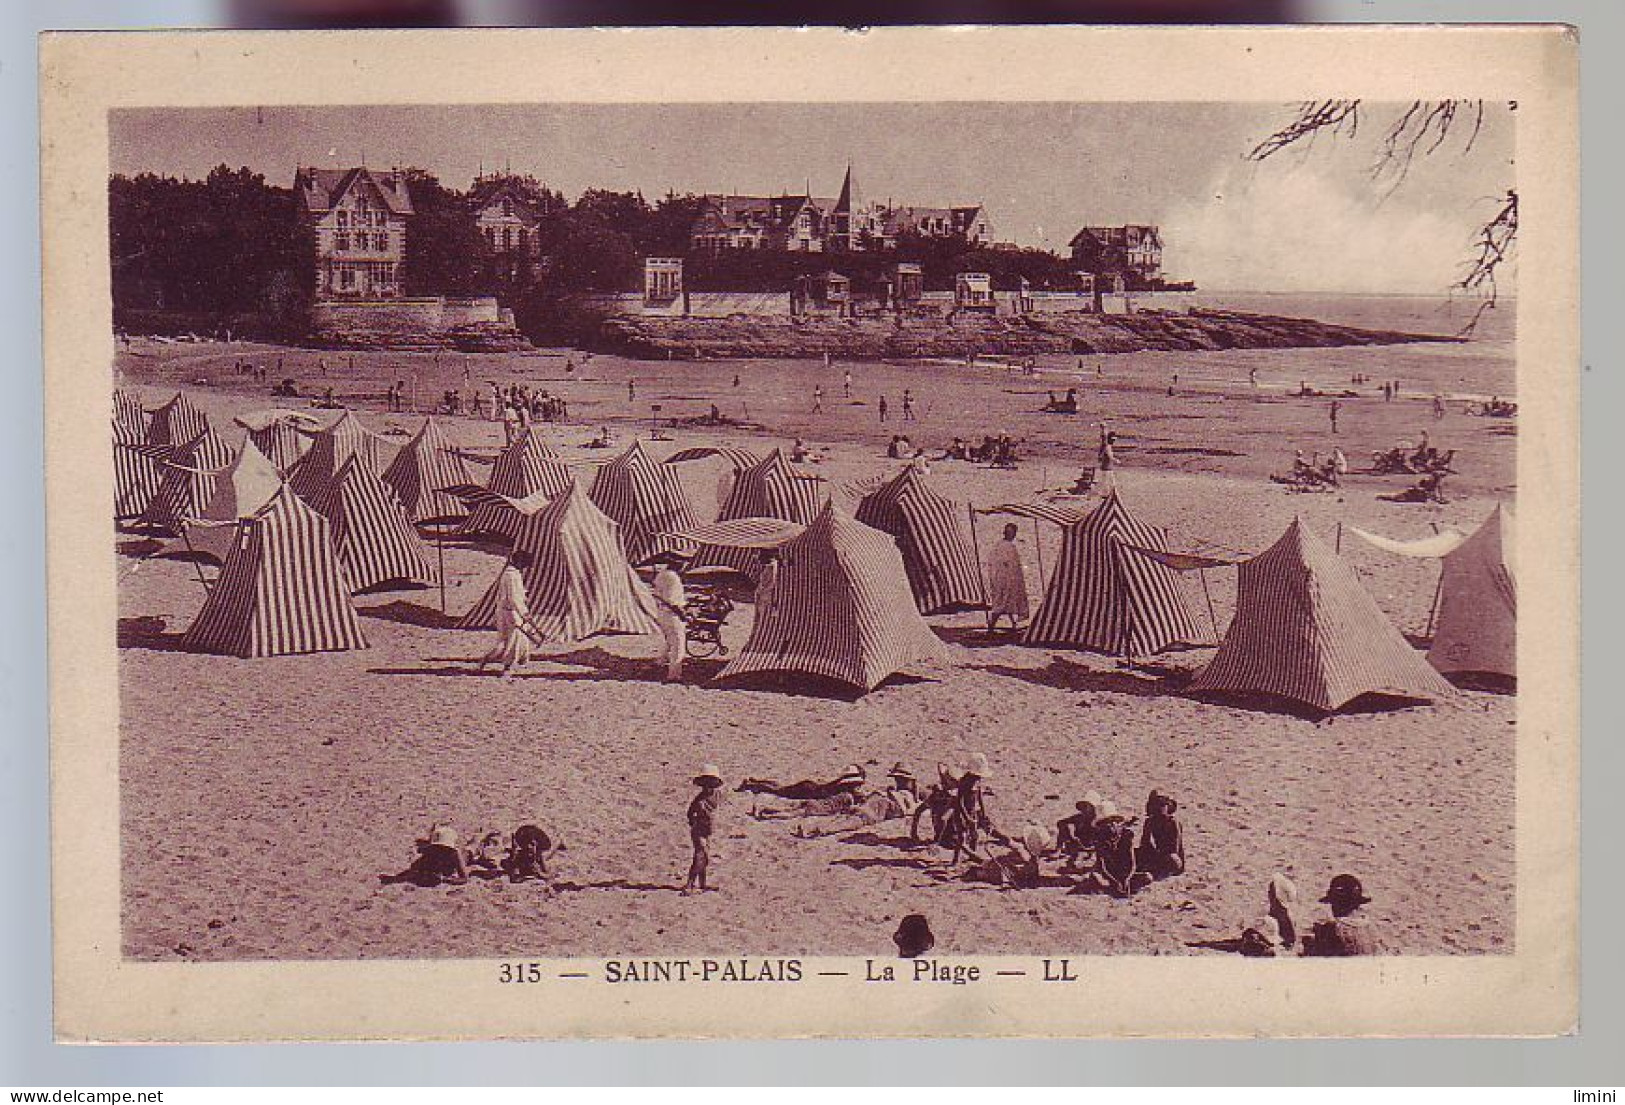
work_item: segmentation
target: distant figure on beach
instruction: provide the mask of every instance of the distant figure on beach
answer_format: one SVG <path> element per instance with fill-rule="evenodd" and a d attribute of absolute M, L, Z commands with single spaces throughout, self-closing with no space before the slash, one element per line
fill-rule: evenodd
<path fill-rule="evenodd" d="M 523 574 L 531 565 L 531 556 L 526 550 L 514 550 L 500 575 L 496 623 L 499 642 L 479 659 L 477 671 L 482 673 L 488 664 L 500 663 L 503 680 L 511 679 L 514 669 L 530 659 L 532 643 L 528 599 Z"/>
<path fill-rule="evenodd" d="M 1440 394 L 1434 394 L 1432 401 L 1432 408 L 1433 416 L 1437 421 L 1445 418 L 1446 410 L 1443 398 Z"/>
<path fill-rule="evenodd" d="M 627 395 L 629 403 L 636 400 L 636 385 L 634 379 L 629 378 L 627 384 Z"/>
<path fill-rule="evenodd" d="M 1146 816 L 1136 857 L 1138 869 L 1147 873 L 1153 878 L 1162 878 L 1183 873 L 1185 869 L 1182 828 L 1175 815 L 1177 808 L 1176 801 L 1153 790 L 1147 800 L 1145 808 Z"/>
<path fill-rule="evenodd" d="M 547 855 L 554 849 L 554 843 L 547 833 L 537 825 L 526 824 L 518 827 L 513 834 L 506 856 L 501 860 L 500 867 L 513 884 L 535 878 L 547 883 L 550 877 L 546 865 Z"/>
<path fill-rule="evenodd" d="M 799 438 L 796 438 L 792 447 L 790 458 L 793 463 L 804 463 L 808 461 L 809 457 L 809 452 L 803 440 Z"/>
<path fill-rule="evenodd" d="M 1382 386 L 1383 397 L 1385 402 L 1390 402 L 1393 396 L 1391 383 L 1385 381 Z"/>
<path fill-rule="evenodd" d="M 454 827 L 447 825 L 434 825 L 426 838 L 416 841 L 417 856 L 406 870 L 396 875 L 385 875 L 378 877 L 381 884 L 408 883 L 421 887 L 429 888 L 441 885 L 462 885 L 468 881 L 468 874 L 459 835 Z"/>
<path fill-rule="evenodd" d="M 887 419 L 888 409 L 888 403 L 885 395 L 880 395 L 878 403 L 879 422 L 885 423 Z"/>
<path fill-rule="evenodd" d="M 994 548 L 989 559 L 989 598 L 988 627 L 989 633 L 996 629 L 1001 618 L 1008 618 L 1012 631 L 1017 631 L 1030 613 L 1027 578 L 1019 547 L 1016 542 L 1019 530 L 1016 523 L 1008 523 L 1004 526 L 1002 539 Z"/>
<path fill-rule="evenodd" d="M 1251 367 L 1248 372 L 1249 384 L 1254 389 L 1258 389 L 1258 371 L 1256 367 Z"/>
<path fill-rule="evenodd" d="M 822 385 L 815 385 L 813 389 L 813 398 L 812 413 L 822 413 L 823 393 Z"/>
<path fill-rule="evenodd" d="M 849 369 L 843 370 L 843 396 L 849 399 L 851 395 L 852 375 Z"/>
<path fill-rule="evenodd" d="M 656 562 L 658 566 L 653 579 L 652 588 L 657 607 L 656 615 L 663 641 L 664 683 L 681 682 L 686 632 L 685 613 L 686 596 L 682 578 L 676 569 L 681 560 L 674 552 L 661 553 Z"/>
<path fill-rule="evenodd" d="M 1097 453 L 1097 466 L 1100 472 L 1110 472 L 1115 468 L 1117 461 L 1115 450 L 1117 436 L 1114 431 L 1109 430 L 1105 423 L 1100 423 L 1100 440 Z"/>
<path fill-rule="evenodd" d="M 908 467 L 920 475 L 929 475 L 931 470 L 929 460 L 924 449 L 920 448 L 915 450 L 913 456 L 909 459 Z"/>
<path fill-rule="evenodd" d="M 686 817 L 693 849 L 690 867 L 682 894 L 688 897 L 714 887 L 708 885 L 707 879 L 710 859 L 709 842 L 715 830 L 715 818 L 722 799 L 722 780 L 718 767 L 707 763 L 693 780 L 699 791 L 688 806 Z"/>
<path fill-rule="evenodd" d="M 1093 856 L 1094 826 L 1103 799 L 1096 791 L 1088 791 L 1074 806 L 1074 813 L 1056 823 L 1056 846 L 1064 859 L 1062 870 L 1073 870 L 1078 863 Z"/>
<path fill-rule="evenodd" d="M 902 417 L 904 422 L 915 420 L 913 399 L 911 390 L 905 388 L 902 398 Z"/>
<path fill-rule="evenodd" d="M 1335 435 L 1338 433 L 1338 417 L 1340 409 L 1340 402 L 1334 399 L 1329 406 L 1329 414 L 1331 433 Z"/>
<path fill-rule="evenodd" d="M 758 576 L 754 593 L 755 619 L 759 625 L 772 616 L 773 605 L 776 598 L 780 567 L 778 550 L 774 549 L 766 549 L 760 554 Z"/>
<path fill-rule="evenodd" d="M 795 800 L 827 799 L 842 794 L 853 794 L 867 782 L 866 772 L 861 765 L 849 764 L 835 778 L 823 781 L 803 779 L 793 783 L 782 783 L 772 779 L 745 778 L 736 789 L 741 793 L 768 794 L 781 798 Z"/>
<path fill-rule="evenodd" d="M 1350 874 L 1340 874 L 1333 878 L 1321 902 L 1330 906 L 1332 918 L 1316 922 L 1305 940 L 1304 955 L 1328 957 L 1366 956 L 1381 954 L 1381 946 L 1375 930 L 1366 917 L 1359 913 L 1360 908 L 1372 900 L 1364 894 L 1360 879 Z"/>
<path fill-rule="evenodd" d="M 736 389 L 741 386 L 741 378 L 739 374 L 735 373 L 732 380 L 732 387 Z"/>

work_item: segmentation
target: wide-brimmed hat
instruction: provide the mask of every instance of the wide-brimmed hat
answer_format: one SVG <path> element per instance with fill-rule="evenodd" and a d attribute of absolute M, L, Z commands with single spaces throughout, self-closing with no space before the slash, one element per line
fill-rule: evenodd
<path fill-rule="evenodd" d="M 910 914 L 902 918 L 893 938 L 902 957 L 912 958 L 928 951 L 934 946 L 934 936 L 925 917 L 920 914 Z"/>
<path fill-rule="evenodd" d="M 1090 790 L 1084 794 L 1082 801 L 1090 804 L 1098 809 L 1103 800 L 1100 794 L 1096 791 Z"/>
<path fill-rule="evenodd" d="M 962 774 L 984 777 L 988 774 L 990 767 L 987 756 L 980 752 L 969 754 L 964 764 Z"/>
<path fill-rule="evenodd" d="M 887 773 L 887 778 L 916 779 L 912 772 L 898 761 Z"/>
<path fill-rule="evenodd" d="M 699 786 L 710 785 L 720 786 L 723 781 L 719 769 L 716 765 L 707 763 L 703 765 L 700 771 L 693 779 L 694 784 Z"/>
<path fill-rule="evenodd" d="M 1104 820 L 1108 818 L 1120 816 L 1115 806 L 1115 804 L 1108 800 L 1103 800 L 1097 806 L 1097 820 Z"/>
<path fill-rule="evenodd" d="M 1148 816 L 1152 815 L 1156 806 L 1160 804 L 1166 805 L 1170 815 L 1177 812 L 1177 802 L 1170 797 L 1162 794 L 1154 789 L 1147 798 L 1145 810 Z"/>
<path fill-rule="evenodd" d="M 857 779 L 861 780 L 867 778 L 866 770 L 860 765 L 856 764 L 850 764 L 845 767 L 837 778 L 836 782 L 852 779 Z"/>
<path fill-rule="evenodd" d="M 456 829 L 449 825 L 436 825 L 432 827 L 429 839 L 429 844 L 448 846 L 454 848 L 460 846 L 460 840 Z"/>
<path fill-rule="evenodd" d="M 1326 893 L 1319 901 L 1328 904 L 1352 904 L 1359 905 L 1368 903 L 1372 900 L 1365 895 L 1360 880 L 1352 874 L 1339 874 L 1332 879 Z"/>

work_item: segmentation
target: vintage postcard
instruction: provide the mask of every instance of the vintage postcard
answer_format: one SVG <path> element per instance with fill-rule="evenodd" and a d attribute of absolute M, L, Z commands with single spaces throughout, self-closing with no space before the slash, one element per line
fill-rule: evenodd
<path fill-rule="evenodd" d="M 55 35 L 41 42 L 57 1033 L 73 1042 L 544 1037 L 1541 1035 L 1576 1030 L 1578 982 L 1577 41 L 1563 27 L 1196 30 L 1030 29 Z"/>

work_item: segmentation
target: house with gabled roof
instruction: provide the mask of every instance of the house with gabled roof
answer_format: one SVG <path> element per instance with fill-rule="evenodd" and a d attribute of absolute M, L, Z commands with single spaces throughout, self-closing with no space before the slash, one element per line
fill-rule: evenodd
<path fill-rule="evenodd" d="M 543 214 L 532 197 L 514 179 L 502 177 L 483 177 L 475 179 L 469 198 L 477 230 L 485 240 L 496 276 L 508 281 L 522 279 L 537 268 L 541 255 L 541 226 Z"/>
<path fill-rule="evenodd" d="M 316 276 L 315 289 L 318 298 L 378 299 L 399 297 L 402 292 L 402 274 L 408 222 L 414 212 L 404 175 L 398 170 L 383 172 L 361 167 L 338 169 L 297 167 L 293 187 L 303 215 L 315 236 Z"/>

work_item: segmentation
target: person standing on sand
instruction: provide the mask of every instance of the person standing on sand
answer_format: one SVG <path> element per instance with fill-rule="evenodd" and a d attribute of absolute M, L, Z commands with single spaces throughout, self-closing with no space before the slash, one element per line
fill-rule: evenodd
<path fill-rule="evenodd" d="M 902 417 L 904 422 L 912 421 L 916 420 L 913 407 L 913 399 L 911 389 L 905 389 L 903 393 L 902 402 Z"/>
<path fill-rule="evenodd" d="M 1101 473 L 1111 472 L 1115 468 L 1117 459 L 1115 453 L 1116 433 L 1108 429 L 1106 423 L 1100 423 L 1100 440 L 1097 453 L 1097 467 Z"/>
<path fill-rule="evenodd" d="M 776 549 L 766 549 L 761 552 L 759 571 L 754 593 L 755 619 L 757 624 L 762 624 L 771 616 L 776 595 L 780 569 L 779 554 Z"/>
<path fill-rule="evenodd" d="M 693 780 L 699 791 L 688 806 L 686 817 L 689 828 L 693 850 L 691 862 L 682 894 L 688 896 L 716 888 L 708 885 L 707 878 L 710 858 L 709 841 L 714 832 L 716 815 L 722 799 L 722 780 L 718 767 L 707 763 Z"/>
<path fill-rule="evenodd" d="M 844 397 L 850 399 L 851 395 L 852 376 L 849 369 L 843 369 L 843 393 Z"/>
<path fill-rule="evenodd" d="M 629 403 L 635 401 L 636 397 L 636 392 L 635 379 L 629 378 L 627 384 L 627 394 Z"/>
<path fill-rule="evenodd" d="M 887 421 L 888 405 L 885 395 L 880 395 L 878 405 L 879 421 L 883 424 Z"/>
<path fill-rule="evenodd" d="M 531 622 L 524 573 L 531 566 L 531 555 L 523 550 L 515 550 L 499 577 L 499 589 L 496 616 L 496 628 L 499 635 L 499 642 L 478 661 L 477 672 L 482 673 L 488 664 L 501 663 L 503 680 L 510 680 L 515 668 L 529 660 L 533 643 L 530 633 Z"/>
<path fill-rule="evenodd" d="M 1002 540 L 996 545 L 989 558 L 989 595 L 988 628 L 990 633 L 996 629 L 1000 618 L 1009 618 L 1012 631 L 1017 631 L 1030 614 L 1027 576 L 1016 539 L 1019 531 L 1016 523 L 1007 523 L 1004 527 Z"/>
<path fill-rule="evenodd" d="M 822 385 L 815 385 L 813 389 L 813 400 L 812 413 L 822 413 L 823 394 L 824 394 Z"/>
<path fill-rule="evenodd" d="M 1331 433 L 1335 435 L 1339 433 L 1338 426 L 1338 417 L 1340 409 L 1340 402 L 1334 399 L 1329 406 L 1329 414 Z"/>
<path fill-rule="evenodd" d="M 657 607 L 656 615 L 663 641 L 664 683 L 681 682 L 686 633 L 686 616 L 684 611 L 686 596 L 683 582 L 676 568 L 680 560 L 674 553 L 664 552 L 655 560 L 658 566 L 652 582 L 652 588 Z"/>
<path fill-rule="evenodd" d="M 1249 386 L 1256 390 L 1259 386 L 1258 382 L 1257 369 L 1255 366 L 1248 369 Z"/>

